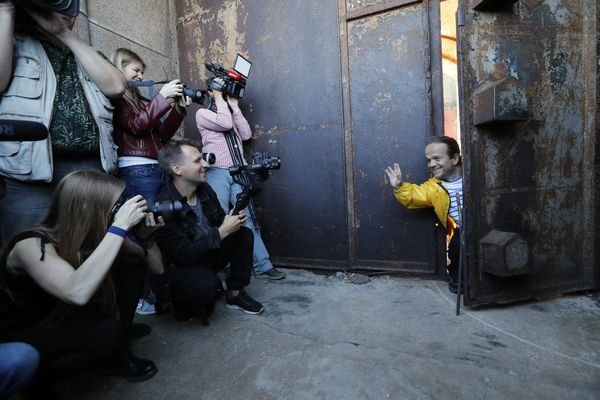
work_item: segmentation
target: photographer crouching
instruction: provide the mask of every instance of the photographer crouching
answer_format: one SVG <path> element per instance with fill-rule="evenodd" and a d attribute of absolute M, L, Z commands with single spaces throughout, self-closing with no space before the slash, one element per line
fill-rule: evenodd
<path fill-rule="evenodd" d="M 209 184 L 216 193 L 222 209 L 228 214 L 231 204 L 236 204 L 237 195 L 243 191 L 243 187 L 231 176 L 228 169 L 235 165 L 246 165 L 247 163 L 243 157 L 243 148 L 242 141 L 250 139 L 252 135 L 250 127 L 239 106 L 238 98 L 231 95 L 226 95 L 226 101 L 220 88 L 224 88 L 224 81 L 220 78 L 213 78 L 209 83 L 209 89 L 208 93 L 213 99 L 210 109 L 200 108 L 196 114 L 196 123 L 202 138 L 203 148 L 205 152 L 215 153 L 216 161 L 207 172 L 206 179 Z M 253 262 L 255 277 L 261 279 L 279 280 L 284 278 L 285 274 L 273 267 L 267 250 L 262 240 L 257 222 L 248 217 L 247 225 L 252 231 L 254 237 Z M 230 135 L 229 140 L 235 143 L 235 149 L 238 154 L 232 154 L 228 145 L 226 135 Z M 234 161 L 234 157 L 240 159 Z"/>
<path fill-rule="evenodd" d="M 179 202 L 183 205 L 178 217 L 165 221 L 166 225 L 155 232 L 156 239 L 170 266 L 166 272 L 170 286 L 172 303 L 175 317 L 183 321 L 196 317 L 205 321 L 214 308 L 216 298 L 222 286 L 216 274 L 230 263 L 230 273 L 226 281 L 226 307 L 234 309 L 238 309 L 250 314 L 259 314 L 264 310 L 263 306 L 248 295 L 244 289 L 250 283 L 252 267 L 253 236 L 251 231 L 244 226 L 247 220 L 244 209 L 237 215 L 233 215 L 233 210 L 228 215 L 222 210 L 216 194 L 206 182 L 206 176 L 209 165 L 202 155 L 199 144 L 187 139 L 168 142 L 160 151 L 158 159 L 161 169 L 169 178 L 167 183 L 163 185 L 157 197 L 158 201 Z"/>

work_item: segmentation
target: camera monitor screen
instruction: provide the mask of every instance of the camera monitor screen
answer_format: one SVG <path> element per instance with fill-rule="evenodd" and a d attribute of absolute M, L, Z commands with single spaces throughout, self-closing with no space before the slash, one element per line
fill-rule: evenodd
<path fill-rule="evenodd" d="M 238 54 L 235 61 L 234 67 L 233 69 L 237 72 L 244 76 L 244 78 L 248 78 L 248 77 L 252 63 L 239 54 Z"/>

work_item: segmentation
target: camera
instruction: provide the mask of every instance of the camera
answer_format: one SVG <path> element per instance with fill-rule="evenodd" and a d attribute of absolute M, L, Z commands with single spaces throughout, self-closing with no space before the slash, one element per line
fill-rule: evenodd
<path fill-rule="evenodd" d="M 213 153 L 202 153 L 202 159 L 208 163 L 209 165 L 213 165 L 216 161 L 216 155 Z"/>
<path fill-rule="evenodd" d="M 188 88 L 186 84 L 183 84 L 183 94 L 184 96 L 188 96 L 191 100 L 193 102 L 197 104 L 203 104 L 205 101 L 207 95 L 207 91 L 205 90 Z"/>
<path fill-rule="evenodd" d="M 222 92 L 225 95 L 240 99 L 244 96 L 246 84 L 246 80 L 249 74 L 251 66 L 251 62 L 246 59 L 242 56 L 238 54 L 233 69 L 227 70 L 218 64 L 210 62 L 205 63 L 206 69 L 214 74 L 213 78 L 208 79 L 207 84 L 208 90 L 214 90 Z M 220 77 L 224 82 L 221 84 L 215 80 Z"/>
<path fill-rule="evenodd" d="M 156 201 L 153 205 L 150 210 L 153 214 L 155 219 L 158 219 L 159 216 L 162 216 L 165 223 L 170 223 L 168 222 L 184 219 L 185 213 L 183 210 L 183 205 L 180 201 L 176 200 L 164 200 L 162 201 Z"/>
<path fill-rule="evenodd" d="M 231 176 L 239 175 L 244 172 L 253 172 L 257 173 L 262 176 L 264 176 L 264 181 L 268 175 L 268 170 L 279 170 L 281 166 L 281 161 L 280 157 L 276 156 L 269 156 L 265 153 L 254 153 L 252 157 L 252 163 L 247 165 L 239 166 L 235 166 L 229 167 L 229 172 Z"/>

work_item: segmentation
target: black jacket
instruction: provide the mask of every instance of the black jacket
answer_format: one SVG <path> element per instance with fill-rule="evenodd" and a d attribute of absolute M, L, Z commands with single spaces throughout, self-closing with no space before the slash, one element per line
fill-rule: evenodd
<path fill-rule="evenodd" d="M 175 218 L 164 226 L 155 232 L 156 241 L 169 262 L 181 266 L 190 266 L 206 261 L 210 250 L 219 248 L 221 242 L 218 228 L 223 222 L 225 214 L 221 207 L 215 192 L 207 183 L 200 183 L 196 191 L 197 198 L 202 207 L 203 213 L 211 229 L 208 234 L 194 240 L 196 232 L 196 214 L 188 204 L 186 198 L 180 194 L 170 179 L 162 186 L 157 196 L 157 201 L 171 201 L 178 200 L 182 202 L 183 206 L 181 218 Z"/>

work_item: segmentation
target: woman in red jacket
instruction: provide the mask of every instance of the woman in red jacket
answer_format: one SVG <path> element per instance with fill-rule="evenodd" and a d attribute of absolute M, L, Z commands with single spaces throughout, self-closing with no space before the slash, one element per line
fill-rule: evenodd
<path fill-rule="evenodd" d="M 164 85 L 156 96 L 151 100 L 144 98 L 136 87 L 129 86 L 122 98 L 114 101 L 114 140 L 118 147 L 119 175 L 125 182 L 126 188 L 123 194 L 126 199 L 139 194 L 143 196 L 150 208 L 154 204 L 155 196 L 159 188 L 161 180 L 161 174 L 157 160 L 158 152 L 163 146 L 175 133 L 181 124 L 186 113 L 185 108 L 192 103 L 187 97 L 183 101 L 183 84 L 177 79 Z M 125 48 L 119 48 L 113 53 L 112 60 L 128 81 L 142 81 L 145 67 L 143 60 L 134 52 Z M 166 117 L 161 123 L 161 119 L 168 113 Z"/>
<path fill-rule="evenodd" d="M 142 194 L 150 208 L 153 206 L 156 194 L 161 183 L 161 174 L 157 159 L 159 150 L 175 133 L 181 124 L 186 114 L 185 108 L 191 104 L 190 100 L 183 96 L 183 85 L 176 79 L 164 85 L 151 101 L 143 97 L 137 87 L 128 86 L 123 98 L 114 101 L 113 123 L 114 127 L 113 138 L 118 147 L 119 177 L 124 180 L 126 187 L 122 197 L 126 199 Z M 139 55 L 126 48 L 119 48 L 112 54 L 112 61 L 124 75 L 127 81 L 143 81 L 145 64 Z M 153 304 L 154 294 L 147 292 L 139 301 L 136 313 L 146 315 L 155 313 L 155 308 Z M 150 331 L 145 326 L 142 335 Z"/>

